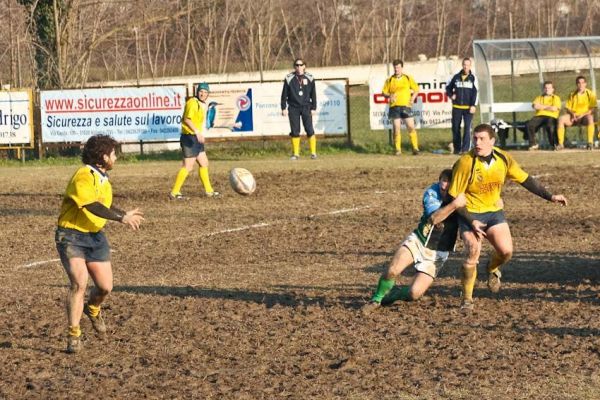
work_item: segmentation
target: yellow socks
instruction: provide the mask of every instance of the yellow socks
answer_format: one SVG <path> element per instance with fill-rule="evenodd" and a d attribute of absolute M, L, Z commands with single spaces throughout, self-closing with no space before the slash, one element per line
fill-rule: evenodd
<path fill-rule="evenodd" d="M 96 306 L 89 304 L 87 305 L 89 312 L 89 316 L 95 318 L 99 315 L 101 308 L 100 306 Z"/>
<path fill-rule="evenodd" d="M 397 153 L 401 152 L 401 133 L 399 132 L 394 134 L 394 144 L 395 150 Z"/>
<path fill-rule="evenodd" d="M 178 171 L 174 185 L 172 189 L 171 194 L 174 195 L 180 194 L 181 187 L 182 187 L 189 173 L 186 168 L 183 167 Z"/>
<path fill-rule="evenodd" d="M 487 266 L 487 269 L 488 273 L 492 273 L 498 270 L 500 266 L 509 261 L 511 257 L 508 257 L 508 259 L 504 259 L 506 258 L 500 256 L 495 250 L 490 256 L 490 260 Z"/>
<path fill-rule="evenodd" d="M 461 280 L 463 288 L 463 292 L 462 294 L 463 300 L 472 300 L 472 296 L 476 280 L 477 274 L 476 264 L 464 263 L 462 269 L 462 276 Z"/>
<path fill-rule="evenodd" d="M 557 128 L 557 132 L 558 144 L 562 146 L 564 144 L 565 132 L 565 128 L 560 126 Z"/>
<path fill-rule="evenodd" d="M 71 336 L 76 337 L 80 337 L 82 333 L 80 327 L 81 326 L 69 326 L 68 335 Z"/>
<path fill-rule="evenodd" d="M 410 141 L 412 146 L 412 149 L 417 151 L 419 150 L 418 141 L 417 131 L 415 130 L 416 131 L 411 131 L 409 134 Z"/>
<path fill-rule="evenodd" d="M 308 138 L 310 151 L 311 155 L 316 155 L 316 137 L 317 136 L 313 135 Z"/>
<path fill-rule="evenodd" d="M 300 137 L 292 137 L 291 142 L 292 140 L 292 145 L 293 155 L 295 156 L 299 156 L 300 150 Z"/>
<path fill-rule="evenodd" d="M 211 185 L 211 184 L 208 171 L 208 167 L 200 167 L 199 170 L 199 177 L 206 193 L 213 193 L 214 191 Z"/>
<path fill-rule="evenodd" d="M 587 126 L 587 143 L 589 144 L 593 144 L 594 138 L 594 132 L 595 126 L 594 124 L 590 124 L 588 125 Z"/>

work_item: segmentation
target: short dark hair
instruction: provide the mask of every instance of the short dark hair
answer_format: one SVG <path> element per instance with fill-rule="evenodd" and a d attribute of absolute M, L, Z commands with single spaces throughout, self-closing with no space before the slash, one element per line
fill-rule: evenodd
<path fill-rule="evenodd" d="M 489 135 L 490 139 L 496 139 L 497 137 L 496 132 L 491 125 L 487 124 L 481 124 L 477 126 L 476 126 L 473 131 L 474 134 L 480 132 L 487 132 Z"/>
<path fill-rule="evenodd" d="M 445 169 L 443 170 L 442 170 L 439 176 L 438 180 L 440 180 L 444 179 L 448 181 L 451 181 L 453 169 Z"/>
<path fill-rule="evenodd" d="M 579 81 L 581 79 L 586 82 L 587 82 L 585 77 L 581 75 L 579 76 L 577 76 L 576 79 L 575 83 L 577 84 Z"/>
<path fill-rule="evenodd" d="M 543 86 L 548 85 L 552 85 L 554 88 L 554 84 L 553 81 L 548 80 L 543 82 Z"/>
<path fill-rule="evenodd" d="M 299 62 L 305 65 L 306 65 L 306 63 L 303 58 L 296 58 L 293 63 L 293 67 L 294 66 Z"/>
<path fill-rule="evenodd" d="M 116 148 L 118 142 L 110 136 L 101 134 L 99 135 L 91 136 L 87 141 L 84 146 L 81 157 L 83 163 L 102 167 L 106 167 L 103 155 L 110 155 L 112 151 Z"/>
<path fill-rule="evenodd" d="M 396 67 L 394 66 L 401 65 L 399 66 L 403 67 L 403 61 L 400 59 L 394 59 L 392 62 L 393 66 Z"/>
<path fill-rule="evenodd" d="M 470 57 L 466 57 L 464 58 L 463 58 L 462 62 L 467 61 L 471 61 L 471 58 Z"/>

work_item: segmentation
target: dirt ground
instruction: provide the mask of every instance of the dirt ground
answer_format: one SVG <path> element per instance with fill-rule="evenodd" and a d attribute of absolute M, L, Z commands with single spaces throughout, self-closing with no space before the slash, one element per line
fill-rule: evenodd
<path fill-rule="evenodd" d="M 169 203 L 166 196 L 179 164 L 172 162 L 117 165 L 111 176 L 117 205 L 122 208 L 143 207 L 147 220 L 140 232 L 129 231 L 121 224 L 109 223 L 106 231 L 113 248 L 114 290 L 103 309 L 110 333 L 104 341 L 93 334 L 89 321 L 82 319 L 86 347 L 81 354 L 66 355 L 64 300 L 68 283 L 54 247 L 53 234 L 62 193 L 76 166 L 0 168 L 1 259 L 0 264 L 0 399 L 61 398 L 288 399 L 600 399 L 600 206 L 597 189 L 600 176 L 600 153 L 599 152 L 513 153 L 523 166 L 556 193 L 566 194 L 571 202 L 566 208 L 547 203 L 512 182 L 505 189 L 504 197 L 515 244 L 515 258 L 505 267 L 502 292 L 493 296 L 485 286 L 484 264 L 480 266 L 474 313 L 466 316 L 459 312 L 461 245 L 424 299 L 413 303 L 399 303 L 364 318 L 358 311 L 374 290 L 379 275 L 402 239 L 415 227 L 421 212 L 420 194 L 455 157 L 432 155 L 394 157 L 365 155 L 325 156 L 317 160 L 212 161 L 214 186 L 225 194 L 221 199 L 201 198 L 196 173 L 190 175 L 184 189 L 190 201 Z M 236 165 L 252 170 L 259 185 L 254 197 L 242 197 L 230 191 L 226 172 Z M 409 281 L 412 271 L 400 280 Z"/>

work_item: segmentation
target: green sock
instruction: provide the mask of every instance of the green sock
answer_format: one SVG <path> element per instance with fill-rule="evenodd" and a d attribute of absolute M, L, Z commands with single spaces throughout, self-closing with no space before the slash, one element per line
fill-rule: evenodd
<path fill-rule="evenodd" d="M 382 305 L 390 305 L 399 300 L 404 301 L 411 301 L 413 300 L 410 294 L 410 286 L 395 286 L 381 301 Z"/>
<path fill-rule="evenodd" d="M 377 289 L 371 300 L 371 301 L 375 302 L 380 303 L 383 298 L 391 289 L 394 285 L 396 280 L 392 279 L 386 279 L 382 277 L 380 277 L 378 284 Z"/>

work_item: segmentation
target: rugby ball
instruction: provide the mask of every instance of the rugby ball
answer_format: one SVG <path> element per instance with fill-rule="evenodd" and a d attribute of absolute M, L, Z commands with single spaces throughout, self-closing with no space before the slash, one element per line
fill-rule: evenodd
<path fill-rule="evenodd" d="M 251 195 L 256 189 L 256 182 L 252 174 L 247 169 L 241 168 L 233 168 L 229 174 L 229 178 L 230 184 L 233 190 L 237 193 L 243 195 Z"/>

